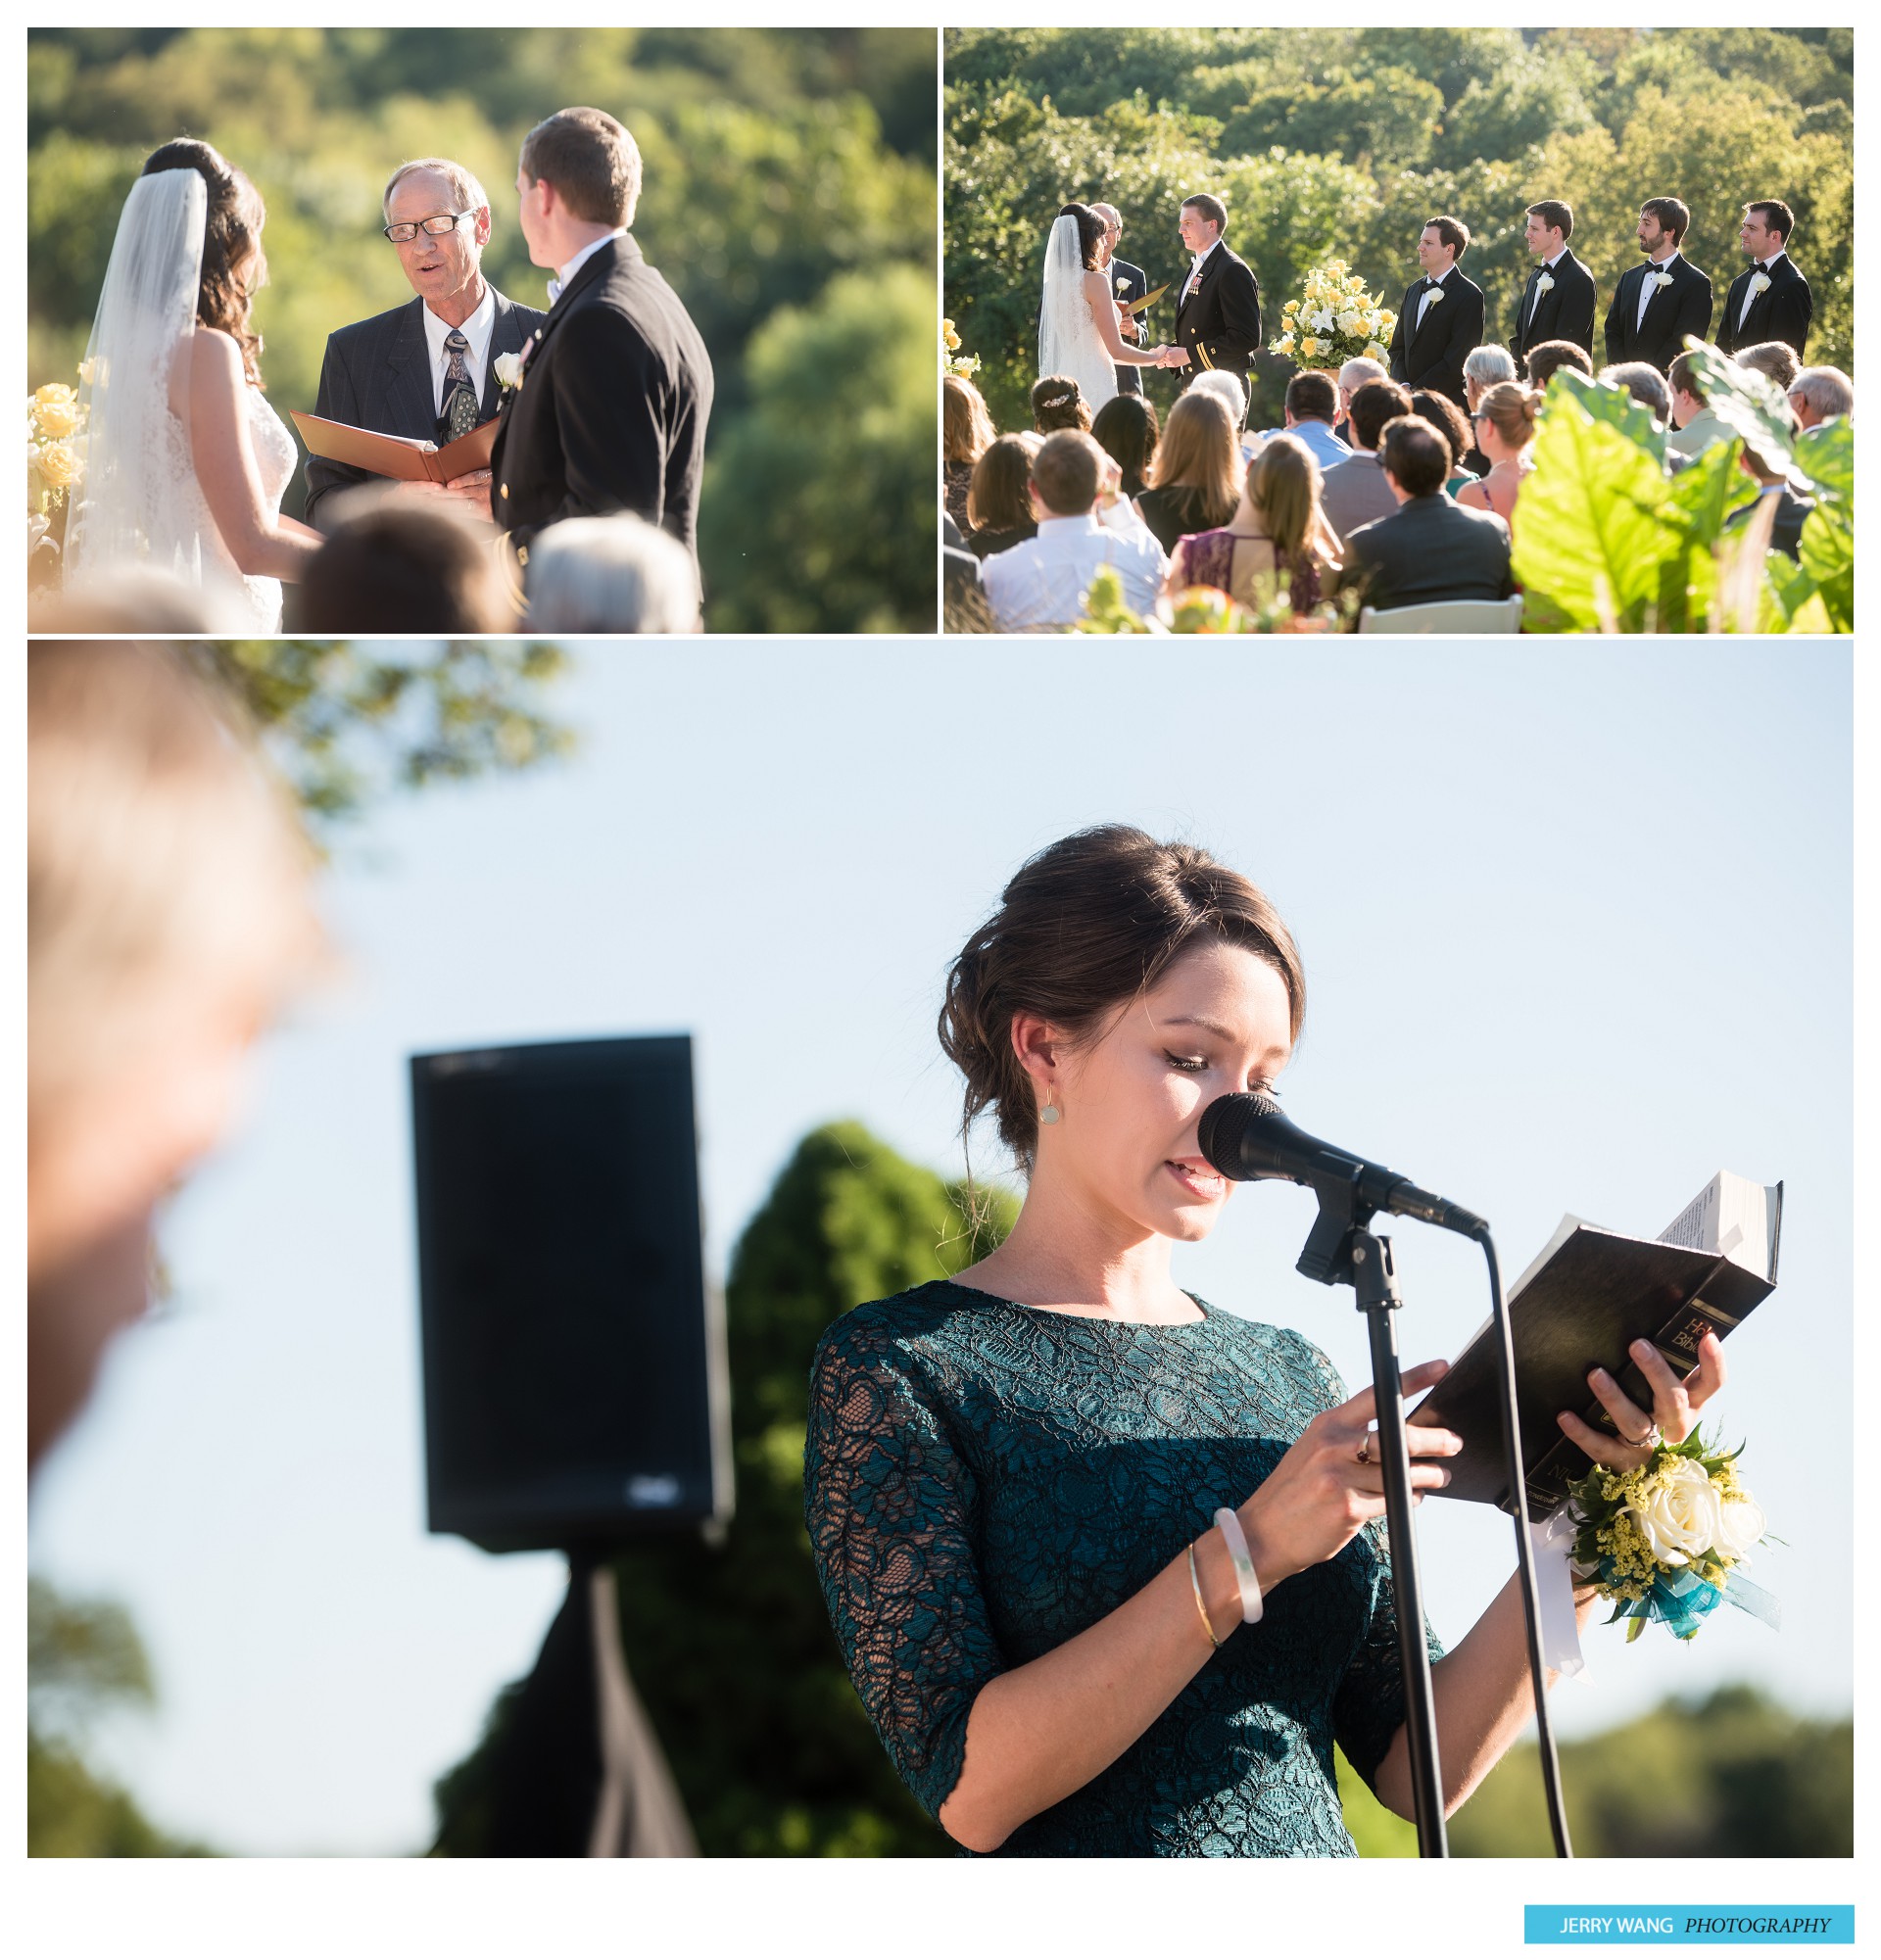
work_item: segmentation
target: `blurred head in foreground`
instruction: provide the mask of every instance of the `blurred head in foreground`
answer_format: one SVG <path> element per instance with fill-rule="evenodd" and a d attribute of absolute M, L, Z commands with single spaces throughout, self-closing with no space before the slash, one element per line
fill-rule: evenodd
<path fill-rule="evenodd" d="M 508 634 L 515 630 L 514 579 L 502 554 L 506 551 L 488 527 L 475 524 L 451 498 L 414 499 L 363 485 L 330 501 L 337 521 L 309 566 L 293 601 L 296 630 L 314 635 L 363 633 Z"/>
<path fill-rule="evenodd" d="M 84 1404 L 108 1340 L 144 1311 L 151 1211 L 225 1129 L 235 1107 L 245 1051 L 314 959 L 320 941 L 308 897 L 309 851 L 287 799 L 266 770 L 241 718 L 198 658 L 169 645 L 118 642 L 31 644 L 27 655 L 28 1166 L 28 1463 L 35 1463 Z"/>
<path fill-rule="evenodd" d="M 570 518 L 547 528 L 534 543 L 529 562 L 527 626 L 534 633 L 688 634 L 700 626 L 698 583 L 689 551 L 670 535 L 634 514 Z"/>

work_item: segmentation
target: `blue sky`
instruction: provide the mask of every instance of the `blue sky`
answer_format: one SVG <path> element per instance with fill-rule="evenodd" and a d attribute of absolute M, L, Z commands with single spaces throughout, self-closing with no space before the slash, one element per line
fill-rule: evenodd
<path fill-rule="evenodd" d="M 804 1130 L 851 1115 L 920 1161 L 957 1165 L 957 1086 L 932 1038 L 942 973 L 1023 857 L 1077 826 L 1117 818 L 1205 843 L 1268 887 L 1303 946 L 1311 1005 L 1285 1094 L 1294 1119 L 1488 1215 L 1513 1273 L 1568 1211 L 1652 1236 L 1720 1166 L 1788 1185 L 1781 1289 L 1726 1349 L 1735 1373 L 1718 1410 L 1787 1549 L 1758 1560 L 1787 1614 L 1781 1635 L 1726 1610 L 1692 1645 L 1596 1636 L 1587 1677 L 1555 1697 L 1564 1732 L 1608 1726 L 1664 1694 L 1749 1676 L 1815 1712 L 1851 1702 L 1851 1510 L 1843 1456 L 1817 1447 L 1852 1418 L 1851 662 L 1847 645 L 1499 644 L 1470 648 L 1089 640 L 1067 645 L 697 644 L 583 647 L 557 700 L 582 745 L 554 770 L 385 803 L 339 849 L 322 901 L 347 976 L 264 1046 L 244 1126 L 175 1206 L 165 1238 L 178 1298 L 121 1344 L 90 1412 L 38 1479 L 29 1539 L 35 1570 L 128 1602 L 151 1648 L 163 1705 L 101 1741 L 159 1820 L 238 1851 L 410 1851 L 428 1840 L 431 1781 L 470 1746 L 496 1687 L 527 1668 L 562 1588 L 552 1556 L 493 1557 L 424 1532 L 406 1062 L 411 1051 L 507 1040 L 683 1029 L 695 1033 L 709 1252 L 715 1269 Z M 1292 1272 L 1313 1207 L 1301 1191 L 1243 1189 L 1212 1241 L 1182 1254 L 1180 1276 L 1219 1305 L 1306 1330 L 1357 1385 L 1370 1375 L 1353 1301 Z M 1406 1359 L 1455 1351 L 1485 1314 L 1479 1265 L 1468 1247 L 1407 1222 L 1396 1227 Z M 1512 1569 L 1508 1521 L 1473 1506 L 1427 1504 L 1419 1518 L 1432 1620 L 1454 1642 Z"/>

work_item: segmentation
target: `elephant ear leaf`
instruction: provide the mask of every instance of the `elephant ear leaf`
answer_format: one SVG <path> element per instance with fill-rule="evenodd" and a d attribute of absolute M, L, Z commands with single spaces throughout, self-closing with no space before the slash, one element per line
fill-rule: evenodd
<path fill-rule="evenodd" d="M 1647 408 L 1622 386 L 1581 375 L 1577 370 L 1567 367 L 1558 369 L 1548 385 L 1569 392 L 1591 418 L 1613 426 L 1663 464 L 1665 452 L 1665 433 Z"/>
<path fill-rule="evenodd" d="M 1712 346 L 1692 341 L 1687 349 L 1708 407 L 1770 466 L 1788 468 L 1796 464 L 1794 419 L 1781 387 L 1760 373 L 1741 366 Z"/>

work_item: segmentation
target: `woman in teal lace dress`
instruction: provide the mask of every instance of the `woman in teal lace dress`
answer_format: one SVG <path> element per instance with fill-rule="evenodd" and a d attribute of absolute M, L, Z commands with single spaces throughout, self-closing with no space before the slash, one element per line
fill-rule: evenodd
<path fill-rule="evenodd" d="M 1353 1855 L 1334 1782 L 1333 1744 L 1393 1810 L 1412 1810 L 1380 1474 L 1366 1442 L 1371 1391 L 1350 1398 L 1326 1359 L 1301 1336 L 1225 1314 L 1175 1287 L 1173 1245 L 1206 1235 L 1228 1194 L 1195 1143 L 1199 1111 L 1220 1094 L 1274 1084 L 1299 1033 L 1305 985 L 1287 928 L 1258 889 L 1200 851 L 1113 827 L 1065 839 L 1027 864 L 953 967 L 940 1022 L 942 1045 L 967 1077 L 966 1119 L 988 1110 L 1030 1179 L 1023 1211 L 1004 1244 L 959 1277 L 856 1308 L 826 1331 L 812 1370 L 805 1511 L 830 1612 L 859 1695 L 906 1784 L 951 1836 L 970 1850 L 1024 1855 Z M 1513 1579 L 1434 1675 L 1445 1798 L 1454 1808 L 1506 1748 L 1532 1710 L 1519 1601 Z M 1592 1382 L 1624 1437 L 1682 1436 L 1723 1375 L 1714 1341 L 1684 1385 L 1653 1354 L 1656 1410 L 1642 1411 L 1604 1374 Z M 1419 1428 L 1413 1485 L 1438 1486 L 1457 1438 Z M 1578 1421 L 1564 1414 L 1563 1430 L 1609 1461 L 1643 1460 Z M 1435 1362 L 1405 1372 L 1408 1395 L 1441 1376 Z"/>

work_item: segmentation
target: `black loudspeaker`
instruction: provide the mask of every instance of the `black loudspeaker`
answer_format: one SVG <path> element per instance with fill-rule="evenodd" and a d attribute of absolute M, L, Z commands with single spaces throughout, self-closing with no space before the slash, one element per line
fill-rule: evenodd
<path fill-rule="evenodd" d="M 605 1547 L 651 1532 L 700 1526 L 729 1517 L 732 1494 L 722 1303 L 704 1279 L 690 1036 L 528 1044 L 411 1058 L 429 1529 L 461 1535 L 490 1552 Z"/>

